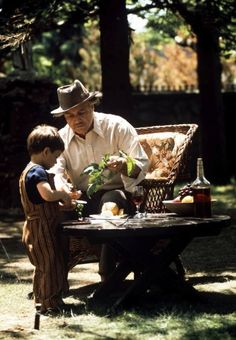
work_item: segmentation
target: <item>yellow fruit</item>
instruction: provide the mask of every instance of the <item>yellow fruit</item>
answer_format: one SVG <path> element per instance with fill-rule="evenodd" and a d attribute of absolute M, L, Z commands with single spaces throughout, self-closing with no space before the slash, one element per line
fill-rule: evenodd
<path fill-rule="evenodd" d="M 124 209 L 120 209 L 118 215 L 120 216 L 124 215 Z"/>
<path fill-rule="evenodd" d="M 101 215 L 104 217 L 110 217 L 114 216 L 112 212 L 113 211 L 109 211 L 107 210 L 102 212 L 101 211 Z"/>
<path fill-rule="evenodd" d="M 193 203 L 193 196 L 187 195 L 189 196 L 185 196 L 182 200 L 181 202 L 184 203 Z"/>
<path fill-rule="evenodd" d="M 114 216 L 119 214 L 119 208 L 115 202 L 105 202 L 102 207 L 101 214 L 104 216 Z"/>

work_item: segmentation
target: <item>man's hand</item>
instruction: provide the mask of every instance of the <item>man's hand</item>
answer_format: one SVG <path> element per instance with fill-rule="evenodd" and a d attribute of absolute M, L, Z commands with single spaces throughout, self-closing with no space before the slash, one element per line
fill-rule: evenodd
<path fill-rule="evenodd" d="M 126 176 L 133 177 L 131 178 L 136 178 L 140 172 L 141 171 L 139 167 L 135 164 L 134 165 L 131 173 L 128 176 L 127 162 L 127 158 L 120 156 L 111 156 L 108 162 L 107 163 L 107 168 L 112 171 L 115 172 L 120 173 Z"/>
<path fill-rule="evenodd" d="M 126 159 L 124 157 L 116 156 L 111 156 L 108 162 L 107 163 L 107 168 L 112 171 L 115 172 L 119 172 L 125 174 L 127 174 L 127 166 Z"/>

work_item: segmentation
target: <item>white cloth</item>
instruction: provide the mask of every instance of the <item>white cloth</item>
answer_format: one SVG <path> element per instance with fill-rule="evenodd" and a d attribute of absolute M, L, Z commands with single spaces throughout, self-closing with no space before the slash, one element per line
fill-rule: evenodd
<path fill-rule="evenodd" d="M 122 117 L 116 115 L 94 112 L 94 126 L 92 130 L 87 133 L 84 139 L 74 134 L 71 128 L 67 125 L 59 131 L 60 134 L 65 144 L 65 150 L 58 159 L 56 164 L 51 170 L 55 175 L 55 183 L 58 188 L 62 185 L 63 177 L 67 173 L 72 183 L 78 190 L 86 191 L 88 183 L 88 175 L 80 175 L 85 167 L 92 163 L 99 163 L 105 154 L 115 155 L 119 155 L 119 150 L 123 151 L 136 160 L 136 164 L 141 170 L 137 178 L 130 178 L 121 174 L 117 174 L 104 184 L 101 189 L 109 190 L 123 187 L 128 191 L 132 191 L 132 188 L 143 180 L 147 171 L 149 162 L 146 154 L 140 144 L 137 133 L 134 127 Z"/>

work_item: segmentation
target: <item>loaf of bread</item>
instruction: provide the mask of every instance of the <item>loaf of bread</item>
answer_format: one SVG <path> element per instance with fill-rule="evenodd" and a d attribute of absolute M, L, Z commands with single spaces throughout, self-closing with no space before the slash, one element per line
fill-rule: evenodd
<path fill-rule="evenodd" d="M 119 216 L 124 214 L 124 210 L 123 209 L 119 209 L 118 205 L 114 202 L 105 202 L 102 207 L 101 214 L 103 216 L 109 217 L 110 216 L 115 216 L 119 215 Z"/>

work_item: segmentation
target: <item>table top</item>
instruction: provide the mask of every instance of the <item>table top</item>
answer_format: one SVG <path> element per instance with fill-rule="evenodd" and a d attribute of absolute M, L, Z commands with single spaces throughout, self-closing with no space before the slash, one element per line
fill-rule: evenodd
<path fill-rule="evenodd" d="M 115 220 L 93 220 L 81 222 L 76 220 L 68 221 L 62 223 L 63 231 L 75 236 L 82 236 L 99 238 L 132 237 L 155 236 L 167 238 L 172 235 L 189 234 L 193 236 L 204 236 L 217 235 L 221 232 L 222 228 L 229 226 L 231 221 L 230 216 L 224 215 L 214 215 L 210 218 L 180 217 L 173 214 L 163 214 L 151 214 L 147 218 L 137 219 L 129 217 L 125 219 Z"/>

